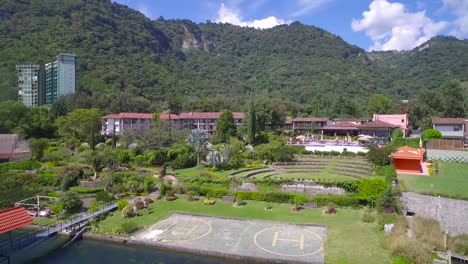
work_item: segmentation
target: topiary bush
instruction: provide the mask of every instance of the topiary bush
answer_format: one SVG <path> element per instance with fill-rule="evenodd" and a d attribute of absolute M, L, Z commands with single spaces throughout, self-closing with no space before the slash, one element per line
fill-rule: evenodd
<path fill-rule="evenodd" d="M 96 194 L 96 200 L 99 201 L 106 202 L 110 202 L 112 200 L 112 196 L 110 196 L 107 192 L 103 191 L 101 191 Z"/>
<path fill-rule="evenodd" d="M 82 206 L 82 202 L 78 193 L 73 191 L 67 191 L 60 197 L 59 201 L 63 206 L 64 211 L 69 214 L 77 212 L 81 207 Z"/>
<path fill-rule="evenodd" d="M 122 216 L 125 217 L 130 217 L 134 216 L 133 205 L 131 204 L 129 204 L 125 206 L 122 210 Z"/>

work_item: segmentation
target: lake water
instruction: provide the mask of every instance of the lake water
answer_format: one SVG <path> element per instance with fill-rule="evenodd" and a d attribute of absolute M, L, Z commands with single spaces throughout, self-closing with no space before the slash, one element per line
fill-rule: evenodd
<path fill-rule="evenodd" d="M 204 264 L 219 264 L 223 263 L 232 264 L 237 264 L 242 263 L 237 261 L 218 258 L 201 256 L 190 254 L 179 253 L 164 251 L 151 248 L 139 247 L 92 240 L 82 239 L 76 241 L 65 248 L 62 247 L 70 238 L 62 236 L 56 236 L 48 240 L 14 253 L 11 257 L 11 264 L 64 264 L 62 263 L 71 264 L 95 263 L 124 264 L 132 263 L 139 264 L 170 264 L 174 263 L 179 264 L 197 263 Z"/>

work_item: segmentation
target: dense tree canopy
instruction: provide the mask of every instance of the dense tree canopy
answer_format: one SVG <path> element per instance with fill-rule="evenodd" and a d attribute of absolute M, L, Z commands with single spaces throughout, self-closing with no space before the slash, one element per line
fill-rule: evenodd
<path fill-rule="evenodd" d="M 369 52 L 345 42 L 339 37 L 319 28 L 295 22 L 263 30 L 209 22 L 196 24 L 188 20 L 166 20 L 161 18 L 153 22 L 140 13 L 120 4 L 106 0 L 44 0 L 3 0 L 2 5 L 0 27 L 0 100 L 15 100 L 17 96 L 17 80 L 15 65 L 23 63 L 43 63 L 52 61 L 58 52 L 75 52 L 78 56 L 78 87 L 81 93 L 67 100 L 67 104 L 54 107 L 54 115 L 62 115 L 79 108 L 100 108 L 103 113 L 114 112 L 142 112 L 219 111 L 225 109 L 233 111 L 245 110 L 249 91 L 253 88 L 259 97 L 263 96 L 280 100 L 292 114 L 305 113 L 316 115 L 353 116 L 356 109 L 354 104 L 364 105 L 371 94 L 383 94 L 394 100 L 415 98 L 421 90 L 434 90 L 447 80 L 456 79 L 466 81 L 466 64 L 468 53 L 468 41 L 449 37 L 436 37 L 411 51 L 397 52 Z M 339 95 L 346 99 L 343 109 L 336 101 Z M 322 112 L 335 104 L 337 113 Z"/>

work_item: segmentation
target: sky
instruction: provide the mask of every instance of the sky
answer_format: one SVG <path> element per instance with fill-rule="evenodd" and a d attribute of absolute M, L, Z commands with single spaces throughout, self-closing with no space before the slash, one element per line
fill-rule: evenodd
<path fill-rule="evenodd" d="M 139 11 L 151 19 L 156 19 L 162 16 L 166 19 L 188 19 L 198 23 L 207 21 L 227 23 L 247 27 L 266 29 L 282 24 L 288 24 L 294 21 L 298 21 L 304 24 L 317 26 L 341 37 L 348 42 L 370 51 L 375 50 L 409 50 L 423 43 L 432 37 L 438 35 L 450 35 L 465 40 L 468 36 L 468 0 L 113 0 Z"/>

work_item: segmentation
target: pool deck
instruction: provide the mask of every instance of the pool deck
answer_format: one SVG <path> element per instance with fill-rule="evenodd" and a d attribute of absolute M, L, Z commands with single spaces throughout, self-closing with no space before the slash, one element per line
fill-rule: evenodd
<path fill-rule="evenodd" d="M 158 222 L 149 228 L 143 230 L 131 236 L 128 242 L 134 244 L 139 244 L 188 252 L 246 260 L 253 262 L 282 263 L 324 263 L 324 256 L 323 245 L 326 235 L 326 226 L 320 225 L 297 224 L 282 222 L 234 218 L 217 217 L 179 213 L 174 213 L 165 219 Z"/>

